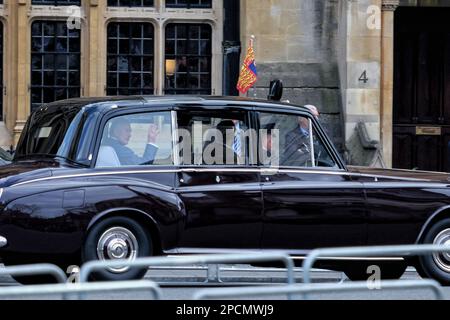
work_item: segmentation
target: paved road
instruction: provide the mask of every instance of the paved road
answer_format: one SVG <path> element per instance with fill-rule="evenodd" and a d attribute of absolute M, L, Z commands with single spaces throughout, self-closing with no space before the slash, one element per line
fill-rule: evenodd
<path fill-rule="evenodd" d="M 283 283 L 284 279 L 284 273 L 280 270 L 272 269 L 268 271 L 263 271 L 259 268 L 253 268 L 246 266 L 229 267 L 227 265 L 221 273 L 222 284 L 212 283 L 204 283 L 207 274 L 205 270 L 195 270 L 187 269 L 175 271 L 176 270 L 160 270 L 150 269 L 145 278 L 151 280 L 155 280 L 161 285 L 164 299 L 175 300 L 190 300 L 198 291 L 207 289 L 212 287 L 216 288 L 220 286 L 235 286 L 237 280 L 241 286 L 245 278 L 246 284 L 258 284 L 262 283 L 274 285 Z M 398 299 L 403 300 L 419 300 L 434 299 L 433 293 L 427 289 L 420 289 L 416 290 L 373 290 L 369 291 L 346 293 L 337 293 L 315 294 L 310 296 L 311 299 L 363 300 L 369 300 L 373 299 L 388 300 Z M 110 293 L 90 295 L 86 298 L 93 299 L 149 299 L 148 293 L 140 292 L 117 292 L 115 293 Z M 339 272 L 317 271 L 313 276 L 314 282 L 328 282 L 337 283 L 341 281 L 346 281 Z M 17 286 L 18 284 L 10 276 L 0 276 L 0 291 L 2 286 Z M 416 280 L 420 278 L 414 270 L 410 270 L 405 273 L 402 279 L 407 280 Z M 281 296 L 269 296 L 262 299 L 251 297 L 245 299 L 257 300 L 276 299 L 284 300 L 288 297 L 280 295 Z M 60 295 L 43 295 L 31 298 L 38 299 L 61 299 Z M 450 300 L 450 288 L 444 288 L 445 297 Z M 301 282 L 301 272 L 296 272 L 297 282 Z"/>

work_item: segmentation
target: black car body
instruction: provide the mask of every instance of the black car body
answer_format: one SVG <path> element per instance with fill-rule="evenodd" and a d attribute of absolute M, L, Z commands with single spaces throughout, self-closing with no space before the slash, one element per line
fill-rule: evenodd
<path fill-rule="evenodd" d="M 230 252 L 244 249 L 255 250 L 280 249 L 300 258 L 312 249 L 320 247 L 403 244 L 430 242 L 445 244 L 450 233 L 450 184 L 448 174 L 412 171 L 346 167 L 317 119 L 305 108 L 286 104 L 237 98 L 205 97 L 129 97 L 123 98 L 76 99 L 52 103 L 34 112 L 28 121 L 20 139 L 13 163 L 0 168 L 0 256 L 6 264 L 49 262 L 68 265 L 98 258 L 105 249 L 105 259 L 114 258 L 109 250 L 114 247 L 119 258 L 130 257 L 127 241 L 134 241 L 145 249 L 142 255 Z M 137 166 L 96 167 L 108 123 L 123 115 L 136 119 L 134 130 L 141 130 L 141 113 L 156 113 L 155 118 L 166 130 L 166 141 L 175 128 L 191 125 L 206 115 L 230 122 L 226 115 L 231 113 L 249 128 L 260 129 L 265 126 L 262 118 L 303 117 L 309 121 L 322 154 L 308 166 L 271 166 L 248 160 L 253 157 L 250 148 L 244 162 L 231 165 L 208 165 L 201 163 L 184 164 L 176 150 L 155 162 Z M 430 256 L 428 260 L 409 260 L 427 276 L 436 278 L 445 284 L 450 278 L 450 258 L 441 256 L 439 261 Z M 141 226 L 146 235 L 137 238 L 108 234 L 104 231 L 114 229 L 114 221 L 119 225 Z M 323 262 L 330 267 L 338 267 L 336 262 Z M 177 145 L 177 137 L 173 135 L 172 146 Z M 358 262 L 365 264 L 365 257 L 359 257 Z M 140 244 L 147 239 L 152 246 Z M 283 119 L 274 124 L 283 126 Z M 393 260 L 381 257 L 380 262 Z M 106 247 L 98 249 L 100 241 Z"/>

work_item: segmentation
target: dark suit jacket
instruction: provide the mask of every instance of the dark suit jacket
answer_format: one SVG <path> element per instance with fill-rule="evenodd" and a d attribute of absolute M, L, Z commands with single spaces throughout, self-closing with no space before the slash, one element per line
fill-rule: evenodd
<path fill-rule="evenodd" d="M 296 127 L 295 129 L 286 134 L 285 139 L 284 149 L 282 150 L 281 161 L 280 165 L 291 166 L 307 166 L 308 162 L 311 158 L 310 153 L 310 138 L 301 132 L 300 127 Z"/>
<path fill-rule="evenodd" d="M 158 149 L 155 145 L 147 144 L 143 157 L 140 157 L 133 152 L 129 147 L 123 145 L 117 140 L 109 138 L 105 144 L 112 147 L 115 151 L 120 161 L 121 165 L 136 165 L 149 164 L 153 164 Z"/>

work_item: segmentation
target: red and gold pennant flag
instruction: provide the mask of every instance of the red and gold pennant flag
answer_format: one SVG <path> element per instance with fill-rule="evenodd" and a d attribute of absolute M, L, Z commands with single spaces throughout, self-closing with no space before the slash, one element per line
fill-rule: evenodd
<path fill-rule="evenodd" d="M 241 93 L 245 94 L 253 85 L 257 80 L 257 71 L 255 61 L 255 55 L 253 47 L 253 42 L 251 42 L 246 55 L 240 74 L 237 86 L 237 88 Z"/>

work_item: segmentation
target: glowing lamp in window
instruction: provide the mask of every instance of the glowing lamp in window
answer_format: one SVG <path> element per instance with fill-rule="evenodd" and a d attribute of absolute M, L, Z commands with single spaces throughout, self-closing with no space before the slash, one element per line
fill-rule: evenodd
<path fill-rule="evenodd" d="M 175 74 L 176 70 L 176 60 L 174 59 L 166 59 L 166 63 L 165 61 L 166 67 L 166 75 L 171 76 L 173 76 Z"/>

